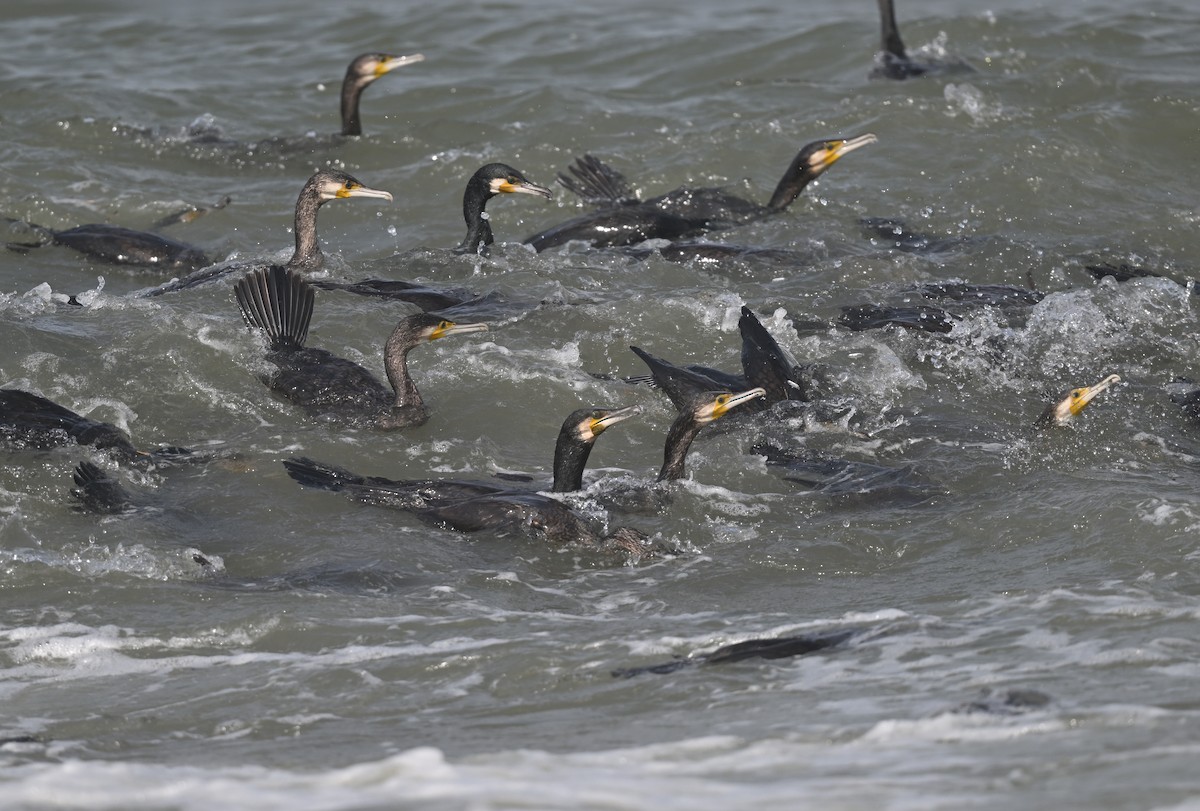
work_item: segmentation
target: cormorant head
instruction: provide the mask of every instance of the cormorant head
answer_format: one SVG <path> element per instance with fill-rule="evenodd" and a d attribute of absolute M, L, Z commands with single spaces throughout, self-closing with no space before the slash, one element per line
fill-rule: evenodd
<path fill-rule="evenodd" d="M 803 147 L 797 155 L 796 164 L 812 179 L 820 175 L 846 154 L 866 145 L 874 143 L 878 140 L 874 134 L 868 133 L 845 139 L 829 139 L 812 142 Z"/>
<path fill-rule="evenodd" d="M 417 313 L 403 320 L 400 324 L 411 337 L 411 343 L 415 344 L 424 341 L 431 341 L 450 336 L 485 331 L 489 328 L 486 323 L 469 323 L 459 324 L 431 313 Z"/>
<path fill-rule="evenodd" d="M 1094 398 L 1114 384 L 1120 382 L 1121 378 L 1113 373 L 1095 385 L 1072 389 L 1060 399 L 1046 408 L 1034 424 L 1039 427 L 1057 425 L 1066 425 L 1072 422 Z"/>
<path fill-rule="evenodd" d="M 740 393 L 724 392 L 711 392 L 698 398 L 696 403 L 691 410 L 694 420 L 701 425 L 709 423 L 723 416 L 735 407 L 766 395 L 765 389 L 758 387 Z"/>
<path fill-rule="evenodd" d="M 576 410 L 567 417 L 562 426 L 562 432 L 572 436 L 581 442 L 590 444 L 607 428 L 640 413 L 641 407 L 636 405 L 620 409 L 609 409 L 597 408 Z"/>
<path fill-rule="evenodd" d="M 347 68 L 346 80 L 364 86 L 399 67 L 423 61 L 425 57 L 421 54 L 416 54 L 401 56 L 383 53 L 364 53 L 355 58 Z"/>
<path fill-rule="evenodd" d="M 499 163 L 491 163 L 480 168 L 473 176 L 470 183 L 477 184 L 485 190 L 487 198 L 502 193 L 521 193 L 537 195 L 549 199 L 553 196 L 550 189 L 530 181 L 519 171 L 505 164 Z"/>
<path fill-rule="evenodd" d="M 356 198 L 374 198 L 392 201 L 393 197 L 389 192 L 368 187 L 347 173 L 336 170 L 322 169 L 315 173 L 306 186 L 312 188 L 320 204 L 333 199 Z"/>

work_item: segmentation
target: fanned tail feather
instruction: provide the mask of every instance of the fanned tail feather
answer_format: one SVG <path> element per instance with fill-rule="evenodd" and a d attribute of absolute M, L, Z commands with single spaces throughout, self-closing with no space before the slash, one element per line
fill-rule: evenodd
<path fill-rule="evenodd" d="M 250 327 L 262 330 L 267 336 L 272 350 L 289 348 L 298 349 L 304 347 L 314 306 L 314 292 L 312 286 L 297 272 L 281 266 L 271 266 L 250 272 L 235 284 L 235 296 L 244 319 Z"/>

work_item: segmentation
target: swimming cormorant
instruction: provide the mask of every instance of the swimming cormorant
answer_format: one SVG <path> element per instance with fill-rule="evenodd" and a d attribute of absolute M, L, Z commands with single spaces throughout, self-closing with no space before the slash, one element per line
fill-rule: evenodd
<path fill-rule="evenodd" d="M 63 230 L 56 230 L 29 223 L 19 223 L 36 234 L 38 242 L 30 243 L 13 241 L 6 243 L 7 249 L 23 253 L 48 244 L 65 246 L 100 261 L 116 265 L 151 267 L 180 270 L 191 270 L 208 266 L 211 262 L 204 249 L 155 233 L 102 223 L 82 225 Z"/>
<path fill-rule="evenodd" d="M 1033 425 L 1038 428 L 1069 425 L 1093 400 L 1098 395 L 1122 379 L 1113 373 L 1094 385 L 1072 389 L 1064 394 L 1062 398 L 1048 405 Z"/>
<path fill-rule="evenodd" d="M 341 135 L 346 136 L 358 136 L 363 135 L 359 110 L 360 97 L 366 87 L 382 76 L 399 67 L 423 61 L 425 57 L 420 53 L 404 56 L 399 56 L 383 53 L 364 53 L 355 58 L 348 66 L 341 89 L 341 116 L 342 124 Z"/>
<path fill-rule="evenodd" d="M 323 265 L 324 259 L 317 237 L 316 226 L 318 210 L 325 203 L 331 200 L 353 198 L 372 198 L 392 201 L 392 195 L 388 192 L 368 187 L 341 170 L 321 169 L 314 173 L 304 185 L 296 201 L 294 220 L 295 249 L 286 266 L 298 270 L 317 270 Z M 198 286 L 238 270 L 243 270 L 245 265 L 207 267 L 145 292 L 145 296 L 154 296 Z"/>
<path fill-rule="evenodd" d="M 143 465 L 170 462 L 175 459 L 192 455 L 192 451 L 176 447 L 162 447 L 152 452 L 139 451 L 132 443 L 123 430 L 114 425 L 89 419 L 39 395 L 16 389 L 2 389 L 0 393 L 0 438 L 19 448 L 47 449 L 74 443 L 93 446 L 109 453 L 119 461 Z"/>
<path fill-rule="evenodd" d="M 640 200 L 622 175 L 592 156 L 584 154 L 570 169 L 573 176 L 559 175 L 559 182 L 589 203 L 598 203 L 603 206 L 525 239 L 539 252 L 575 240 L 587 241 L 596 247 L 628 246 L 650 239 L 677 240 L 712 230 L 729 228 L 785 210 L 812 180 L 820 176 L 845 154 L 877 141 L 875 134 L 868 133 L 847 139 L 827 139 L 806 144 L 792 161 L 766 205 L 754 203 L 720 188 L 681 188 L 645 201 Z"/>
<path fill-rule="evenodd" d="M 447 502 L 514 491 L 513 485 L 491 482 L 448 479 L 392 479 L 360 476 L 345 469 L 304 458 L 293 458 L 283 462 L 290 476 L 302 485 L 344 493 L 353 500 L 364 503 L 413 510 Z M 595 441 L 604 430 L 640 412 L 638 405 L 620 409 L 587 408 L 574 411 L 563 421 L 555 446 L 551 491 L 558 493 L 573 492 L 581 489 L 583 471 Z"/>
<path fill-rule="evenodd" d="M 895 16 L 893 0 L 878 0 L 881 22 L 881 49 L 876 55 L 876 67 L 870 72 L 870 78 L 879 78 L 903 80 L 933 73 L 939 73 L 951 71 L 971 71 L 970 65 L 960 59 L 933 62 L 916 60 L 909 56 L 899 34 Z"/>
<path fill-rule="evenodd" d="M 502 163 L 490 163 L 478 169 L 468 182 L 463 196 L 463 216 L 468 229 L 463 241 L 455 248 L 455 253 L 475 253 L 483 251 L 494 242 L 493 232 L 485 211 L 487 201 L 498 194 L 507 193 L 533 194 L 549 199 L 553 196 L 551 190 L 528 180 L 520 171 Z"/>
<path fill-rule="evenodd" d="M 738 406 L 765 396 L 766 392 L 760 387 L 738 392 L 723 390 L 719 385 L 714 389 L 710 378 L 660 359 L 632 345 L 631 350 L 649 366 L 657 384 L 668 396 L 677 409 L 678 415 L 670 427 L 664 447 L 664 461 L 656 480 L 660 482 L 681 479 L 684 474 L 686 456 L 692 443 L 702 428 Z"/>
<path fill-rule="evenodd" d="M 536 537 L 556 545 L 575 544 L 598 549 L 640 555 L 648 552 L 647 535 L 630 528 L 618 528 L 606 536 L 598 533 L 565 503 L 540 493 L 487 482 L 460 480 L 400 480 L 360 476 L 344 469 L 300 457 L 284 461 L 288 474 L 301 485 L 342 492 L 354 501 L 404 510 L 440 527 L 466 533 L 485 531 L 502 536 L 512 533 Z M 563 422 L 555 448 L 553 492 L 564 493 L 581 489 L 583 470 L 596 437 L 608 427 L 637 413 L 637 407 L 616 410 L 602 409 L 581 409 L 571 413 Z"/>
<path fill-rule="evenodd" d="M 430 414 L 407 370 L 407 354 L 417 345 L 443 337 L 486 330 L 486 324 L 457 324 L 426 313 L 417 313 L 401 320 L 387 340 L 384 350 L 384 364 L 391 386 L 390 390 L 364 367 L 323 350 L 304 347 L 314 303 L 314 290 L 296 269 L 272 266 L 247 273 L 235 286 L 235 296 L 246 324 L 265 332 L 269 343 L 268 358 L 278 369 L 264 381 L 274 392 L 304 408 L 310 414 L 359 426 L 392 429 L 420 425 L 427 421 Z"/>

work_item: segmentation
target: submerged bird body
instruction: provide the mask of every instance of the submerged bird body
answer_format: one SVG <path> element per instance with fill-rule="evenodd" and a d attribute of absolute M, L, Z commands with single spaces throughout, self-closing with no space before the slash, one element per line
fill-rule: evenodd
<path fill-rule="evenodd" d="M 0 438 L 16 447 L 39 449 L 46 449 L 73 444 L 92 446 L 109 453 L 122 462 L 149 462 L 190 455 L 191 451 L 181 448 L 165 447 L 149 453 L 137 450 L 123 430 L 114 425 L 89 419 L 44 397 L 21 390 L 5 389 L 0 391 Z"/>
<path fill-rule="evenodd" d="M 35 226 L 28 226 L 43 237 L 44 241 L 32 244 L 15 242 L 7 244 L 10 249 L 21 251 L 48 243 L 64 246 L 103 262 L 118 265 L 190 270 L 210 265 L 210 259 L 203 249 L 156 233 L 107 224 L 85 224 L 61 231 Z"/>
<path fill-rule="evenodd" d="M 20 447 L 46 449 L 74 443 L 93 446 L 102 450 L 109 450 L 121 458 L 131 459 L 139 455 L 125 432 L 114 425 L 89 419 L 43 397 L 21 390 L 0 390 L 0 434 L 7 442 Z"/>
<path fill-rule="evenodd" d="M 845 154 L 878 140 L 872 133 L 851 138 L 821 140 L 805 145 L 794 158 L 766 206 L 747 200 L 719 187 L 682 188 L 641 201 L 621 174 L 592 156 L 584 154 L 570 169 L 572 176 L 560 174 L 559 181 L 586 202 L 602 206 L 528 238 L 524 241 L 540 251 L 576 240 L 589 242 L 595 247 L 628 246 L 651 239 L 677 240 L 710 231 L 734 227 L 787 209 L 809 183 L 823 173 Z"/>
<path fill-rule="evenodd" d="M 422 520 L 445 529 L 465 533 L 487 532 L 500 537 L 515 535 L 531 538 L 555 546 L 573 545 L 639 555 L 647 550 L 648 536 L 633 528 L 621 527 L 606 535 L 595 531 L 590 524 L 566 504 L 553 498 L 534 492 L 506 492 L 435 504 L 414 512 Z"/>
<path fill-rule="evenodd" d="M 98 466 L 93 463 L 85 461 L 77 466 L 73 473 L 73 480 L 76 486 L 70 493 L 76 500 L 81 511 L 108 515 L 119 514 L 134 511 L 134 504 L 132 498 L 118 480 L 108 475 Z"/>
<path fill-rule="evenodd" d="M 267 358 L 276 368 L 264 381 L 274 392 L 305 409 L 311 415 L 365 427 L 389 429 L 419 425 L 428 420 L 429 412 L 407 370 L 407 352 L 424 342 L 451 335 L 486 330 L 483 324 L 456 324 L 422 312 L 401 320 L 385 344 L 384 362 L 391 388 L 386 387 L 369 371 L 355 363 L 320 349 L 304 347 L 314 303 L 313 288 L 293 269 L 273 266 L 249 273 L 235 285 L 235 295 L 246 324 L 264 332 L 270 344 Z"/>
<path fill-rule="evenodd" d="M 294 215 L 295 250 L 287 263 L 288 268 L 300 270 L 317 270 L 324 264 L 324 258 L 317 236 L 316 226 L 319 207 L 330 200 L 353 198 L 372 198 L 392 201 L 392 195 L 388 192 L 367 187 L 350 175 L 338 170 L 322 169 L 314 173 L 305 184 L 297 198 Z M 198 286 L 222 277 L 236 271 L 245 269 L 245 265 L 207 267 L 145 292 L 148 297 Z"/>
<path fill-rule="evenodd" d="M 688 658 L 679 658 L 660 664 L 613 670 L 611 675 L 616 678 L 629 678 L 647 673 L 668 674 L 687 667 L 734 663 L 756 658 L 768 660 L 774 660 L 805 655 L 837 646 L 853 637 L 858 632 L 852 629 L 828 632 L 780 637 L 751 639 L 723 646 L 711 652 Z"/>

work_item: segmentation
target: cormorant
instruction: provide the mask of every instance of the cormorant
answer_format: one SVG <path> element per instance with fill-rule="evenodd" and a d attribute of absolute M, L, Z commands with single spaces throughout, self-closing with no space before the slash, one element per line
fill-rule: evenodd
<path fill-rule="evenodd" d="M 425 57 L 421 54 L 399 56 L 383 53 L 364 53 L 352 60 L 347 69 L 341 89 L 341 117 L 342 123 L 341 136 L 358 136 L 363 135 L 359 110 L 360 97 L 366 87 L 382 76 L 399 67 L 423 61 Z"/>
<path fill-rule="evenodd" d="M 304 408 L 311 414 L 360 426 L 390 429 L 420 425 L 427 421 L 430 414 L 407 370 L 407 353 L 422 343 L 447 336 L 487 330 L 486 324 L 457 324 L 426 313 L 417 313 L 401 320 L 387 340 L 384 350 L 384 363 L 391 391 L 364 367 L 323 350 L 304 347 L 314 303 L 314 290 L 296 269 L 272 266 L 247 273 L 235 286 L 235 296 L 246 324 L 263 331 L 269 340 L 268 358 L 278 369 L 264 381 L 274 392 Z"/>
<path fill-rule="evenodd" d="M 654 356 L 632 345 L 631 350 L 649 366 L 656 382 L 676 407 L 678 415 L 669 429 L 664 448 L 664 461 L 656 481 L 673 481 L 683 477 L 686 457 L 692 443 L 703 427 L 719 418 L 738 406 L 766 395 L 765 390 L 760 387 L 736 393 L 725 389 L 710 378 L 685 368 L 677 366 Z"/>
<path fill-rule="evenodd" d="M 1069 425 L 1093 400 L 1098 395 L 1122 379 L 1117 375 L 1112 373 L 1095 385 L 1072 389 L 1064 394 L 1062 398 L 1048 405 L 1033 425 L 1038 428 Z"/>
<path fill-rule="evenodd" d="M 353 500 L 364 503 L 413 510 L 439 503 L 513 491 L 512 485 L 492 482 L 446 479 L 408 479 L 402 480 L 361 476 L 342 468 L 324 464 L 307 458 L 293 458 L 283 462 L 290 476 L 302 485 L 344 493 Z M 604 430 L 640 412 L 638 405 L 616 410 L 597 408 L 580 409 L 571 413 L 563 422 L 555 446 L 551 491 L 558 493 L 573 492 L 582 489 L 582 475 L 595 440 Z"/>
<path fill-rule="evenodd" d="M 827 139 L 806 144 L 793 159 L 766 206 L 746 200 L 720 188 L 681 188 L 645 201 L 639 200 L 626 180 L 620 173 L 590 155 L 583 155 L 570 169 L 574 177 L 559 174 L 560 183 L 590 203 L 598 203 L 603 206 L 525 239 L 539 252 L 575 240 L 587 241 L 596 247 L 628 246 L 650 239 L 678 240 L 708 231 L 729 228 L 785 210 L 812 180 L 820 176 L 845 154 L 877 141 L 875 134 L 868 133 L 846 139 Z"/>
<path fill-rule="evenodd" d="M 177 270 L 192 270 L 208 266 L 212 262 L 203 249 L 150 231 L 142 231 L 109 224 L 86 224 L 63 230 L 57 230 L 7 217 L 10 226 L 18 226 L 36 234 L 38 241 L 31 243 L 13 241 L 6 243 L 7 249 L 22 253 L 49 244 L 62 245 L 101 261 L 118 265 L 155 267 Z M 226 196 L 210 207 L 190 207 L 162 218 L 150 227 L 157 229 L 192 220 L 211 210 L 221 209 L 229 203 L 231 198 Z"/>
<path fill-rule="evenodd" d="M 647 536 L 631 528 L 620 528 L 605 537 L 595 532 L 588 523 L 563 502 L 537 492 L 514 489 L 509 485 L 463 480 L 401 480 L 360 476 L 344 469 L 301 457 L 284 461 L 288 474 L 301 485 L 342 492 L 355 501 L 409 511 L 426 521 L 448 529 L 469 533 L 485 530 L 500 535 L 514 533 L 533 536 L 558 545 L 573 544 L 640 555 L 647 551 Z M 595 439 L 604 429 L 639 412 L 637 406 L 623 409 L 579 409 L 564 419 L 555 448 L 553 492 L 562 493 L 580 490 L 582 474 Z"/>
<path fill-rule="evenodd" d="M 35 243 L 6 242 L 7 249 L 23 253 L 48 244 L 65 246 L 100 261 L 116 265 L 151 267 L 178 270 L 192 270 L 208 266 L 212 262 L 203 249 L 156 233 L 102 223 L 82 225 L 63 230 L 56 230 L 33 224 L 10 220 L 31 230 L 39 238 Z"/>
<path fill-rule="evenodd" d="M 733 663 L 755 658 L 770 660 L 794 657 L 832 648 L 845 642 L 858 632 L 854 630 L 839 631 L 771 638 L 752 639 L 723 646 L 708 653 L 686 658 L 677 658 L 668 662 L 655 665 L 619 669 L 612 671 L 613 678 L 629 678 L 647 673 L 668 674 L 686 667 Z"/>
<path fill-rule="evenodd" d="M 908 55 L 899 33 L 895 16 L 893 0 L 877 0 L 881 18 L 881 49 L 876 55 L 876 67 L 870 72 L 870 78 L 880 78 L 903 80 L 928 74 L 949 71 L 968 71 L 972 68 L 964 61 L 957 59 L 946 62 L 927 62 L 915 60 Z"/>
<path fill-rule="evenodd" d="M 21 448 L 46 449 L 74 443 L 93 446 L 109 453 L 122 462 L 138 464 L 168 463 L 175 459 L 192 455 L 191 450 L 175 447 L 162 447 L 152 452 L 137 450 L 123 430 L 114 425 L 86 418 L 44 397 L 17 389 L 2 389 L 0 393 L 0 439 Z"/>
<path fill-rule="evenodd" d="M 463 200 L 463 216 L 468 229 L 463 241 L 455 248 L 455 253 L 476 253 L 484 251 L 494 242 L 493 232 L 485 211 L 487 201 L 500 193 L 519 193 L 539 195 L 547 199 L 553 198 L 551 190 L 528 180 L 520 171 L 502 163 L 490 163 L 480 168 L 470 179 L 465 190 Z"/>
<path fill-rule="evenodd" d="M 331 169 L 321 169 L 314 173 L 304 185 L 296 201 L 294 220 L 295 249 L 286 266 L 298 270 L 315 270 L 320 268 L 324 261 L 316 231 L 317 214 L 320 207 L 329 200 L 352 198 L 372 198 L 392 201 L 392 195 L 388 192 L 368 187 L 345 172 Z M 207 267 L 168 283 L 147 291 L 142 295 L 153 296 L 194 287 L 224 276 L 236 270 L 244 269 L 245 265 Z"/>

